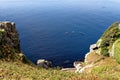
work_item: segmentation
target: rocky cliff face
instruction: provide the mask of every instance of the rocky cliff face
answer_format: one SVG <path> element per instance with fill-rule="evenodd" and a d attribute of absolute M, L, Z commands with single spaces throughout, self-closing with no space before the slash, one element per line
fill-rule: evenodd
<path fill-rule="evenodd" d="M 30 63 L 31 65 L 31 63 L 25 56 L 21 51 L 20 45 L 20 41 L 18 33 L 16 29 L 15 23 L 14 22 L 10 22 L 6 21 L 7 22 L 0 22 L 0 58 L 1 60 L 10 61 L 21 61 L 25 63 Z"/>
<path fill-rule="evenodd" d="M 94 68 L 94 67 L 103 65 L 107 64 L 116 63 L 120 63 L 120 23 L 118 22 L 116 22 L 112 24 L 104 33 L 100 38 L 95 44 L 90 45 L 90 50 L 85 56 L 85 60 L 83 61 L 87 64 L 82 67 L 78 65 L 80 65 L 82 64 L 80 63 L 79 62 L 77 66 L 74 67 L 78 67 L 77 70 L 79 72 L 84 72 L 86 68 L 87 69 Z M 116 61 L 118 62 L 113 62 Z M 109 66 L 111 66 L 110 64 Z"/>
<path fill-rule="evenodd" d="M 17 53 L 20 53 L 21 51 L 20 46 L 20 42 L 18 33 L 16 29 L 15 24 L 14 22 L 0 22 L 0 36 L 1 34 L 0 39 L 0 45 L 7 45 L 14 49 Z"/>
<path fill-rule="evenodd" d="M 15 23 L 14 22 L 10 22 L 6 21 L 7 22 L 0 22 L 0 59 L 7 61 L 14 61 L 18 60 L 26 63 L 31 63 L 25 56 L 22 52 L 20 46 L 20 42 L 19 35 L 16 29 Z M 51 67 L 52 63 L 46 60 L 37 60 L 40 62 L 38 63 L 40 67 L 46 68 Z"/>
<path fill-rule="evenodd" d="M 109 28 L 108 28 L 97 42 L 97 43 L 90 46 L 90 52 L 94 52 L 100 55 L 107 56 L 115 58 L 115 53 L 117 50 L 115 48 L 115 42 L 120 39 L 120 23 L 118 22 L 113 23 Z"/>

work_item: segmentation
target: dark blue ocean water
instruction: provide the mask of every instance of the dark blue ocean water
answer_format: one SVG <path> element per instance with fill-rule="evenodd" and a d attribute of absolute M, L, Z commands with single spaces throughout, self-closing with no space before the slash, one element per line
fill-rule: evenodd
<path fill-rule="evenodd" d="M 36 64 L 37 59 L 44 58 L 53 62 L 54 66 L 56 66 L 71 67 L 73 62 L 76 60 L 83 60 L 85 55 L 89 50 L 89 46 L 97 41 L 104 31 L 104 30 L 108 28 L 109 25 L 116 21 L 120 21 L 120 1 L 118 0 L 0 0 L 0 21 L 12 21 L 16 23 L 17 29 L 19 32 L 21 42 L 21 46 L 22 50 L 27 57 Z"/>

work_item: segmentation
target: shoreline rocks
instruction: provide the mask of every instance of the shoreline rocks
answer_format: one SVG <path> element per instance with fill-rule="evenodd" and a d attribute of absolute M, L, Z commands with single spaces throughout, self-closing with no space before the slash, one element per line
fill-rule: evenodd
<path fill-rule="evenodd" d="M 75 73 L 79 72 L 83 66 L 82 62 L 80 61 L 75 61 L 73 64 L 76 69 Z"/>
<path fill-rule="evenodd" d="M 75 61 L 73 64 L 76 69 L 75 71 L 77 74 L 77 72 L 82 73 L 86 70 L 85 69 L 92 67 L 93 65 L 91 62 L 90 64 L 88 60 L 87 62 L 87 59 L 88 55 L 92 53 L 93 52 L 98 52 L 96 53 L 100 54 L 100 51 L 98 50 L 100 47 L 102 39 L 99 39 L 96 44 L 94 44 L 90 45 L 89 51 L 85 56 L 84 62 L 88 65 L 83 65 L 83 62 L 79 61 Z"/>
<path fill-rule="evenodd" d="M 44 59 L 38 59 L 37 62 L 37 66 L 40 67 L 47 69 L 52 67 L 52 62 Z"/>
<path fill-rule="evenodd" d="M 84 65 L 83 62 L 77 61 L 74 62 L 74 67 L 76 68 L 75 73 L 84 73 L 86 69 L 93 67 L 93 66 L 92 62 L 91 64 Z"/>

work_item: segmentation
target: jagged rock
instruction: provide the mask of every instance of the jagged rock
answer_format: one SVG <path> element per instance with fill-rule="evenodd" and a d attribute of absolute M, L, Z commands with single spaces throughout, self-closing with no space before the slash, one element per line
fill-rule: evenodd
<path fill-rule="evenodd" d="M 118 26 L 119 30 L 120 28 L 120 23 Z"/>
<path fill-rule="evenodd" d="M 99 39 L 96 44 L 94 44 L 90 45 L 90 52 L 95 52 L 100 55 L 100 50 L 98 50 L 100 47 L 102 39 Z"/>
<path fill-rule="evenodd" d="M 92 52 L 97 49 L 98 49 L 97 45 L 96 44 L 92 44 L 91 46 L 90 44 L 90 52 Z"/>
<path fill-rule="evenodd" d="M 91 72 L 91 70 L 95 65 L 96 67 L 96 63 L 99 62 L 105 58 L 104 56 L 114 57 L 112 58 L 116 59 L 117 62 L 120 63 L 120 57 L 119 52 L 120 46 L 119 48 L 120 39 L 119 41 L 120 35 L 120 23 L 116 22 L 117 23 L 112 24 L 104 33 L 100 39 L 98 40 L 96 44 L 94 44 L 90 45 L 90 50 L 85 56 L 85 60 L 83 61 L 87 64 L 82 67 L 81 64 L 81 63 L 76 64 L 75 66 L 77 70 L 75 71 L 81 73 L 82 73 L 86 71 L 89 72 L 87 71 Z M 95 56 L 97 58 L 94 58 L 94 54 Z M 117 44 L 117 48 L 116 46 Z M 117 41 L 119 42 L 116 42 Z"/>
<path fill-rule="evenodd" d="M 75 61 L 73 64 L 73 65 L 76 69 L 75 73 L 76 71 L 76 73 L 79 72 L 82 67 L 83 67 L 82 62 L 78 61 Z"/>
<path fill-rule="evenodd" d="M 18 33 L 16 29 L 15 23 L 13 22 L 6 21 L 4 22 L 0 22 L 0 59 L 7 61 L 20 61 L 24 63 L 31 64 L 32 64 L 31 61 L 30 62 L 22 52 L 20 46 L 20 41 Z"/>
<path fill-rule="evenodd" d="M 18 52 L 16 53 L 20 53 L 21 51 L 20 46 L 20 42 L 18 33 L 16 29 L 15 24 L 14 22 L 10 22 L 6 21 L 7 22 L 0 22 L 0 31 L 1 35 L 0 38 L 0 42 L 1 44 L 0 45 L 8 45 L 14 49 L 16 51 Z"/>
<path fill-rule="evenodd" d="M 84 62 L 86 63 L 90 62 L 87 60 L 88 55 L 92 52 L 88 52 L 85 56 Z"/>
<path fill-rule="evenodd" d="M 93 64 L 89 64 L 83 67 L 79 70 L 79 73 L 83 73 L 85 70 L 86 69 L 93 67 Z"/>
<path fill-rule="evenodd" d="M 47 69 L 52 67 L 52 62 L 50 61 L 48 61 L 44 59 L 39 59 L 38 61 L 37 59 L 37 64 L 39 67 L 46 68 Z"/>
<path fill-rule="evenodd" d="M 83 63 L 79 61 L 75 61 L 74 64 L 75 69 L 76 67 L 75 73 L 81 73 L 85 72 L 85 68 L 86 69 L 93 67 L 93 64 L 83 65 Z"/>

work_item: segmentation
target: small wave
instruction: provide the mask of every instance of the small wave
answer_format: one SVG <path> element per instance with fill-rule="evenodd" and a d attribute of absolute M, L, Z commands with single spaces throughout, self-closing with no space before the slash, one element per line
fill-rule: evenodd
<path fill-rule="evenodd" d="M 73 33 L 75 33 L 75 31 L 70 32 Z"/>
<path fill-rule="evenodd" d="M 83 32 L 78 32 L 82 35 L 85 35 L 85 33 Z"/>

